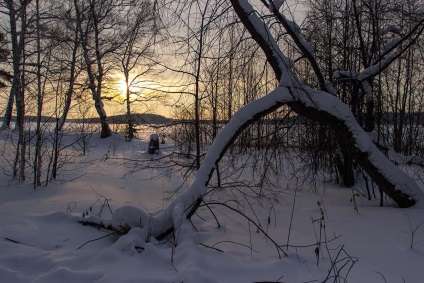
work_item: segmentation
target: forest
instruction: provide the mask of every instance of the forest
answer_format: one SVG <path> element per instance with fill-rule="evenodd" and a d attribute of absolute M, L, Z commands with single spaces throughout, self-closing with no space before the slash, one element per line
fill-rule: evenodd
<path fill-rule="evenodd" d="M 354 271 L 362 257 L 353 256 L 363 243 L 352 244 L 354 235 L 344 241 L 336 230 L 348 228 L 339 217 L 333 234 L 325 231 L 333 210 L 342 217 L 368 216 L 354 221 L 359 226 L 371 219 L 370 226 L 395 218 L 394 227 L 385 226 L 371 235 L 386 234 L 402 226 L 400 239 L 407 234 L 409 251 L 398 250 L 404 262 L 412 266 L 424 249 L 418 240 L 424 229 L 422 211 L 424 195 L 424 3 L 420 0 L 397 1 L 389 0 L 229 0 L 65 0 L 0 0 L 0 113 L 2 117 L 0 130 L 2 195 L 0 224 L 6 227 L 2 249 L 9 251 L 0 260 L 0 276 L 19 283 L 33 277 L 36 271 L 11 265 L 12 245 L 38 247 L 22 235 L 12 222 L 23 217 L 33 226 L 46 226 L 49 218 L 58 224 L 47 229 L 50 237 L 58 237 L 55 226 L 67 230 L 72 225 L 85 236 L 98 238 L 97 248 L 122 261 L 120 268 L 129 261 L 117 250 L 138 258 L 145 269 L 143 254 L 151 254 L 167 272 L 162 277 L 152 270 L 146 278 L 130 270 L 122 282 L 139 279 L 143 282 L 399 282 L 418 282 L 424 275 L 418 271 L 385 274 L 400 262 L 386 263 L 390 267 L 373 270 L 373 279 L 362 269 Z M 217 266 L 205 273 L 206 267 L 195 264 L 199 257 L 208 257 L 208 264 L 216 263 L 214 252 L 254 257 L 256 240 L 266 255 L 276 253 L 279 260 L 290 258 L 286 266 L 305 271 L 284 277 L 284 269 L 270 268 L 273 277 L 248 272 L 245 277 L 231 277 L 231 272 Z M 107 263 L 93 264 L 86 277 L 79 277 L 80 267 L 72 262 L 63 268 L 57 249 L 75 252 L 74 242 L 49 251 L 55 271 L 46 271 L 33 282 L 53 282 L 62 276 L 63 269 L 75 271 L 68 274 L 68 282 L 118 282 L 112 273 L 98 274 L 97 269 L 107 270 Z M 15 215 L 30 191 L 36 200 L 63 203 L 45 210 L 29 204 L 33 212 L 43 218 L 36 221 L 33 215 Z M 298 209 L 314 233 L 295 228 Z M 71 254 L 75 260 L 87 257 L 96 262 L 92 255 Z M 130 196 L 122 190 L 129 185 L 138 193 Z M 235 267 L 240 275 L 252 262 Z M 300 241 L 290 245 L 292 232 Z M 308 247 L 314 251 L 309 254 L 297 251 Z M 38 251 L 30 251 L 35 259 L 42 258 Z M 217 226 L 226 236 L 217 233 L 211 226 Z M 179 273 L 178 261 L 187 268 Z M 353 246 L 352 250 L 345 249 L 346 240 Z M 34 240 L 46 237 L 36 234 Z"/>

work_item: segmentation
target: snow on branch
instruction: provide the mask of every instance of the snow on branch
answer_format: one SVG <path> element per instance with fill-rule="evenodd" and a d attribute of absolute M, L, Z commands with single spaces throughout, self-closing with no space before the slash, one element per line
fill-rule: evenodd
<path fill-rule="evenodd" d="M 338 80 L 348 79 L 354 81 L 358 81 L 361 85 L 363 91 L 366 96 L 368 101 L 373 101 L 372 88 L 368 80 L 382 72 L 385 69 L 395 60 L 401 55 L 398 53 L 392 53 L 387 56 L 373 65 L 359 72 L 359 73 L 353 70 L 345 71 L 337 70 L 333 73 L 333 77 Z"/>
<path fill-rule="evenodd" d="M 400 34 L 401 33 L 401 29 L 396 25 L 394 24 L 390 24 L 385 27 L 385 28 L 380 31 L 380 35 L 382 35 L 382 36 L 387 34 L 390 33 Z"/>
<path fill-rule="evenodd" d="M 258 43 L 262 49 L 266 48 L 265 54 L 275 73 L 278 73 L 278 77 L 282 86 L 287 86 L 292 85 L 293 76 L 285 70 L 291 69 L 294 65 L 293 61 L 285 56 L 278 45 L 267 26 L 261 19 L 251 4 L 247 1 L 241 1 L 231 0 L 232 4 L 236 11 L 243 11 L 243 13 L 238 14 L 246 27 L 254 38 L 258 38 L 260 41 Z"/>
<path fill-rule="evenodd" d="M 286 1 L 284 0 L 271 0 L 269 5 L 269 9 L 272 14 L 274 10 L 277 10 L 278 11 L 284 3 Z"/>
<path fill-rule="evenodd" d="M 379 62 L 390 56 L 390 54 L 396 54 L 392 61 L 400 57 L 405 51 L 409 49 L 411 45 L 415 43 L 416 41 L 424 31 L 424 17 L 406 34 L 400 38 L 396 37 L 388 41 L 384 46 L 383 52 L 373 65 L 375 65 Z M 400 51 L 396 52 L 395 53 L 395 49 L 399 47 L 404 43 L 409 41 L 406 45 L 402 47 Z"/>
<path fill-rule="evenodd" d="M 364 131 L 358 123 L 347 105 L 340 101 L 337 97 L 325 92 L 313 90 L 305 86 L 302 90 L 298 89 L 294 92 L 295 98 L 303 102 L 312 112 L 314 109 L 324 113 L 323 118 L 327 115 L 337 119 L 338 124 L 332 123 L 327 126 L 336 131 L 339 135 L 343 133 L 351 137 L 353 144 L 350 145 L 358 152 L 356 158 L 359 164 L 369 168 L 364 168 L 370 176 L 374 176 L 374 180 L 391 197 L 401 192 L 406 195 L 415 203 L 424 200 L 424 194 L 415 182 L 408 175 L 387 159 L 387 158 L 377 147 L 368 133 Z M 379 180 L 375 174 L 377 172 L 386 180 Z M 384 186 L 385 182 L 389 182 Z"/>
<path fill-rule="evenodd" d="M 353 70 L 337 70 L 333 73 L 333 77 L 337 80 L 341 80 L 345 79 L 354 80 L 360 82 L 362 89 L 367 97 L 368 102 L 373 100 L 372 92 L 372 88 L 368 80 L 382 72 L 396 60 L 401 57 L 404 52 L 413 44 L 424 31 L 424 17 L 420 22 L 415 25 L 403 38 L 395 37 L 389 40 L 383 47 L 383 52 L 377 60 L 370 66 L 360 71 L 359 73 Z M 400 45 L 409 40 L 409 41 L 401 50 L 395 51 Z M 386 29 L 392 31 L 396 30 L 394 26 L 388 26 Z"/>
<path fill-rule="evenodd" d="M 319 82 L 320 88 L 322 90 L 327 91 L 333 87 L 326 82 L 322 71 L 315 57 L 315 49 L 309 41 L 307 41 L 301 32 L 300 26 L 294 21 L 290 20 L 286 17 L 277 9 L 270 9 L 277 21 L 281 23 L 295 43 L 301 52 L 307 59 L 310 63 L 316 75 Z M 272 6 L 272 4 L 269 5 Z"/>
<path fill-rule="evenodd" d="M 399 37 L 395 37 L 391 39 L 385 44 L 384 43 L 383 50 L 385 52 L 386 52 L 395 48 L 395 46 L 397 46 L 401 40 L 401 38 Z"/>

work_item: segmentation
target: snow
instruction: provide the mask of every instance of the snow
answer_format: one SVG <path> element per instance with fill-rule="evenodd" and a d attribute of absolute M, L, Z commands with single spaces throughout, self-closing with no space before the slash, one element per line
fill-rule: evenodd
<path fill-rule="evenodd" d="M 348 78 L 357 78 L 358 74 L 355 70 L 336 70 L 335 72 L 334 70 L 333 76 L 335 79 Z"/>
<path fill-rule="evenodd" d="M 123 137 L 114 134 L 115 141 L 93 137 L 93 143 L 87 156 L 78 156 L 74 164 L 70 164 L 65 179 L 71 180 L 73 176 L 81 176 L 73 181 L 54 182 L 34 190 L 31 184 L 14 180 L 0 174 L 0 282 L 176 282 L 295 282 L 324 281 L 332 264 L 342 247 L 355 262 L 348 276 L 348 282 L 422 282 L 424 271 L 421 267 L 424 254 L 424 227 L 415 232 L 415 240 L 412 250 L 409 220 L 413 228 L 424 220 L 422 209 L 416 207 L 407 209 L 390 207 L 379 208 L 377 200 L 368 201 L 361 193 L 355 197 L 359 213 L 354 210 L 351 190 L 322 182 L 316 189 L 304 185 L 296 192 L 293 184 L 283 178 L 280 183 L 283 193 L 273 199 L 269 205 L 260 205 L 256 200 L 240 200 L 238 205 L 242 213 L 258 221 L 274 240 L 283 245 L 297 246 L 283 249 L 289 254 L 280 258 L 275 246 L 241 215 L 218 204 L 210 204 L 219 221 L 220 228 L 206 206 L 198 210 L 199 217 L 193 216 L 193 225 L 183 217 L 181 207 L 173 208 L 174 220 L 180 223 L 175 234 L 178 245 L 174 247 L 169 243 L 160 243 L 152 239 L 149 243 L 142 240 L 146 237 L 142 228 L 133 228 L 125 237 L 107 236 L 110 231 L 84 226 L 77 222 L 83 213 L 88 212 L 86 219 L 99 217 L 114 223 L 135 225 L 133 218 L 144 219 L 161 212 L 172 200 L 170 196 L 181 180 L 181 176 L 173 175 L 165 178 L 152 178 L 158 169 L 129 173 L 130 165 L 116 161 L 122 157 L 141 159 L 146 157 L 148 140 L 125 142 Z M 318 267 L 314 252 L 320 225 L 315 220 L 321 217 L 320 209 L 323 210 L 328 249 L 323 245 Z M 220 189 L 209 200 L 233 200 L 237 190 Z M 354 188 L 354 192 L 364 192 L 364 184 L 359 184 Z M 114 216 L 112 216 L 107 206 L 102 208 L 106 197 Z M 110 151 L 112 143 L 117 143 L 115 156 Z M 288 242 L 288 233 L 292 213 L 294 217 Z M 340 271 L 346 276 L 347 267 Z M 272 101 L 270 96 L 262 102 Z"/>
<path fill-rule="evenodd" d="M 336 95 L 337 93 L 337 91 L 332 83 L 333 82 L 331 82 L 327 80 L 325 80 L 325 85 L 328 90 L 332 95 Z"/>
<path fill-rule="evenodd" d="M 369 78 L 370 78 L 380 72 L 381 69 L 384 68 L 397 58 L 398 54 L 396 53 L 390 53 L 383 59 L 379 61 L 375 64 L 365 69 L 361 70 L 357 77 L 358 81 L 363 81 Z"/>
<path fill-rule="evenodd" d="M 381 30 L 380 34 L 383 35 L 387 35 L 385 34 L 392 33 L 399 34 L 401 33 L 401 29 L 396 25 L 394 24 L 390 24 L 388 25 L 382 30 Z"/>

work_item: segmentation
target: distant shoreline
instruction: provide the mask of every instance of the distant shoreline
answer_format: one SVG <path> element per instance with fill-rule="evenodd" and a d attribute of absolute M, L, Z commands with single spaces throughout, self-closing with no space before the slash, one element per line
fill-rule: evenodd
<path fill-rule="evenodd" d="M 169 123 L 175 120 L 156 114 L 145 114 L 133 114 L 133 122 L 136 124 L 142 124 L 146 123 L 151 124 L 162 124 Z M 67 118 L 66 121 L 72 123 L 99 123 L 99 117 L 91 117 L 87 118 Z M 127 118 L 125 114 L 121 115 L 114 115 L 108 117 L 108 122 L 112 124 L 127 124 Z M 42 122 L 54 122 L 57 117 L 42 116 L 41 119 Z M 25 121 L 30 122 L 36 122 L 38 117 L 30 115 L 32 116 L 25 116 Z M 12 122 L 16 122 L 16 116 L 12 117 Z"/>

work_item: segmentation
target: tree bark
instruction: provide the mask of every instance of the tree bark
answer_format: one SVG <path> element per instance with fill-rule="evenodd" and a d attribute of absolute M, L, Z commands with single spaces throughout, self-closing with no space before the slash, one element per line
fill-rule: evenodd
<path fill-rule="evenodd" d="M 23 33 L 22 31 L 20 37 L 17 30 L 17 15 L 16 17 L 17 12 L 13 4 L 13 1 L 5 0 L 5 3 L 9 14 L 10 32 L 12 48 L 12 56 L 13 72 L 12 87 L 11 87 L 7 105 L 4 116 L 3 121 L 2 128 L 9 128 L 12 118 L 13 109 L 13 105 L 18 94 L 20 90 L 21 82 L 21 67 L 20 67 L 22 55 L 22 43 Z M 21 40 L 18 39 L 21 38 Z"/>
<path fill-rule="evenodd" d="M 75 0 L 74 2 L 77 20 L 77 28 L 79 33 L 80 43 L 83 50 L 83 54 L 89 83 L 88 87 L 90 90 L 96 111 L 100 118 L 101 130 L 101 138 L 106 138 L 111 136 L 111 130 L 109 126 L 107 115 L 105 111 L 101 95 L 102 95 L 102 86 L 104 75 L 102 61 L 102 57 L 99 50 L 100 46 L 99 34 L 98 19 L 95 9 L 94 2 L 90 4 L 88 8 L 89 10 L 88 16 L 92 22 L 86 23 L 87 26 L 83 30 L 82 23 L 84 17 L 83 13 L 80 9 L 78 2 Z M 89 50 L 89 41 L 91 37 L 93 37 L 95 48 L 94 46 L 95 59 L 91 58 Z M 93 69 L 93 64 L 97 64 L 97 73 L 96 75 Z"/>
<path fill-rule="evenodd" d="M 13 106 L 15 99 L 15 91 L 12 86 L 9 95 L 5 112 L 3 119 L 2 125 L 0 129 L 0 130 L 3 129 L 10 128 L 10 124 L 12 119 Z"/>

